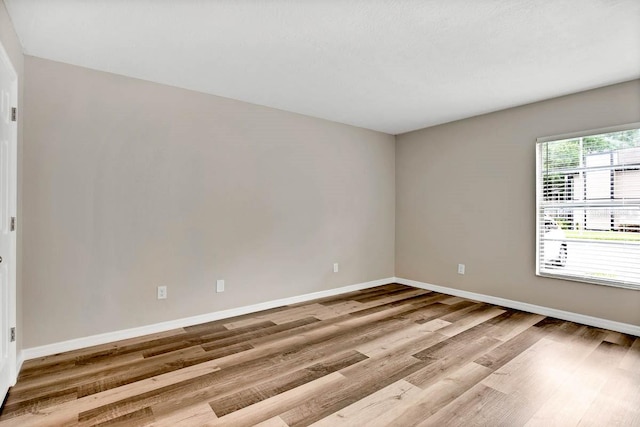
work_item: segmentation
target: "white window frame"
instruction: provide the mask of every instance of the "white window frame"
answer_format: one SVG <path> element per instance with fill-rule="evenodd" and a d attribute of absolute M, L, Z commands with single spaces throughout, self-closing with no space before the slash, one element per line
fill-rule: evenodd
<path fill-rule="evenodd" d="M 599 279 L 587 276 L 580 276 L 565 274 L 560 269 L 554 273 L 545 272 L 541 271 L 541 222 L 540 215 L 543 215 L 541 208 L 542 192 L 543 191 L 540 178 L 542 170 L 541 158 L 539 150 L 541 143 L 593 136 L 603 134 L 636 129 L 640 129 L 640 122 L 636 122 L 621 125 L 556 135 L 537 138 L 535 146 L 536 164 L 536 174 L 535 178 L 536 186 L 536 201 L 535 199 L 536 211 L 535 215 L 536 231 L 536 276 L 574 281 L 636 290 L 640 290 L 640 285 L 631 284 L 614 280 L 603 279 Z"/>

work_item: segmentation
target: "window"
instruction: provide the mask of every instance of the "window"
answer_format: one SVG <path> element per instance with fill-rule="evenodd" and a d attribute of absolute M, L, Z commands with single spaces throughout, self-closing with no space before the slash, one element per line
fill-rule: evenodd
<path fill-rule="evenodd" d="M 540 138 L 536 144 L 537 162 L 536 204 L 537 208 L 537 252 L 536 271 L 538 275 L 636 289 L 640 290 L 640 122 L 631 125 L 556 137 Z"/>

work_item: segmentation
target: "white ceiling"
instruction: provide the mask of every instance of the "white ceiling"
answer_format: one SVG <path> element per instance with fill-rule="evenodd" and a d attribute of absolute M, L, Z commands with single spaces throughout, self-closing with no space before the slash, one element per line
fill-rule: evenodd
<path fill-rule="evenodd" d="M 640 0 L 627 0 L 265 0 L 4 0 L 26 54 L 199 91 L 394 134 L 640 77 Z"/>

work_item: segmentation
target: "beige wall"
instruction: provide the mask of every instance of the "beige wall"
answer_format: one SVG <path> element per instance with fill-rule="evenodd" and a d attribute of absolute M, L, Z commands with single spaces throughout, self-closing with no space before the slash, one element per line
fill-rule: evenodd
<path fill-rule="evenodd" d="M 640 80 L 446 124 L 396 137 L 392 136 L 271 109 L 26 56 L 25 126 L 23 173 L 23 307 L 25 348 L 393 276 L 401 277 L 640 325 L 640 292 L 536 277 L 534 237 L 534 144 L 536 137 L 640 121 Z M 155 299 L 156 285 L 168 285 L 170 298 L 161 302 Z M 227 280 L 227 292 L 215 294 L 215 279 Z M 467 275 L 456 275 L 457 263 L 466 263 Z M 332 262 L 340 262 L 340 273 L 332 274 Z M 22 73 L 22 56 L 16 48 L 18 67 Z M 7 13 L 0 7 L 0 21 Z"/>
<path fill-rule="evenodd" d="M 23 347 L 23 326 L 22 307 L 23 303 L 22 286 L 22 259 L 21 255 L 22 251 L 22 226 L 21 222 L 22 212 L 22 182 L 23 130 L 23 118 L 24 71 L 24 58 L 21 45 L 15 32 L 9 16 L 3 1 L 0 1 L 0 43 L 9 57 L 18 76 L 18 129 L 17 133 L 18 139 L 18 156 L 17 160 L 18 166 L 18 179 L 17 188 L 18 192 L 17 209 L 17 270 L 17 290 L 16 324 L 17 332 L 16 341 L 18 354 Z"/>
<path fill-rule="evenodd" d="M 535 276 L 535 140 L 540 137 L 640 121 L 640 80 L 638 80 L 450 123 L 398 136 L 396 141 L 396 276 L 439 285 L 640 325 L 640 292 Z M 457 275 L 457 263 L 466 263 L 466 275 Z"/>
<path fill-rule="evenodd" d="M 390 277 L 394 275 L 395 144 L 392 136 L 299 115 L 27 56 L 25 60 L 26 95 L 24 166 L 24 291 L 25 347 L 30 347 L 101 333 Z M 169 298 L 160 302 L 155 297 L 157 285 L 167 285 Z M 226 279 L 227 292 L 215 294 L 215 279 Z M 340 273 L 332 273 L 332 262 L 340 262 Z"/>

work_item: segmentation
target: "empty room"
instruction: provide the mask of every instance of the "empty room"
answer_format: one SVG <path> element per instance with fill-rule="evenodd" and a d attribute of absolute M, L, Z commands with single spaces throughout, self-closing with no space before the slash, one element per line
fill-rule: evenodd
<path fill-rule="evenodd" d="M 640 426 L 640 2 L 636 0 L 309 0 L 0 0 L 0 427 L 19 426 L 560 426 Z"/>

